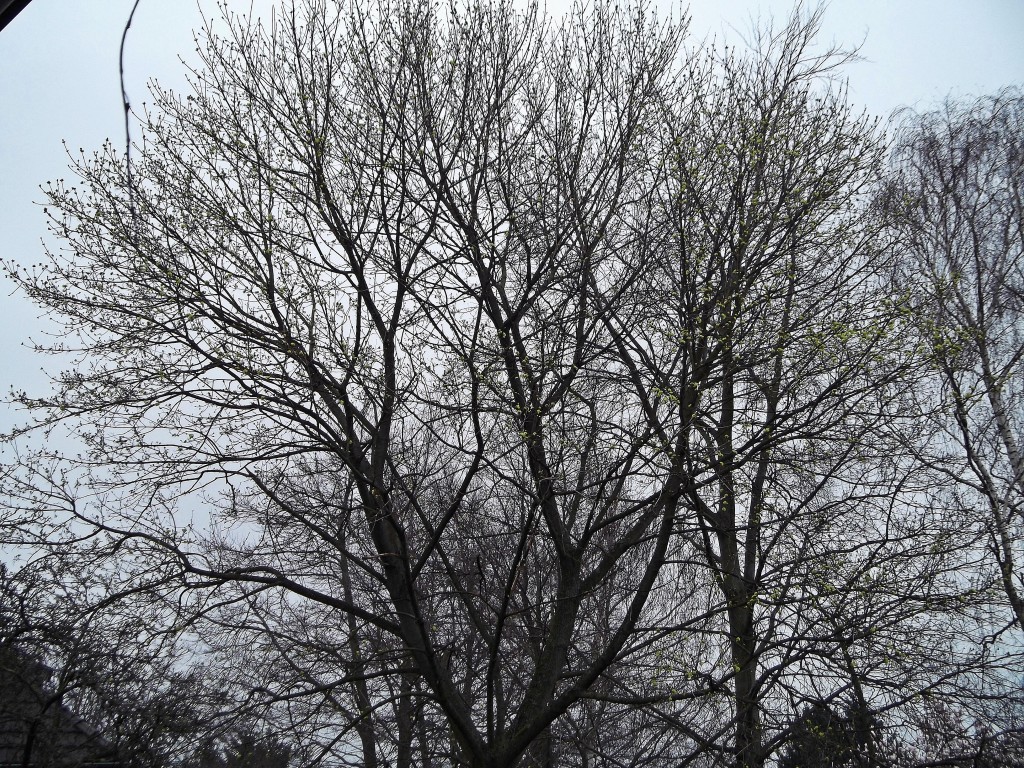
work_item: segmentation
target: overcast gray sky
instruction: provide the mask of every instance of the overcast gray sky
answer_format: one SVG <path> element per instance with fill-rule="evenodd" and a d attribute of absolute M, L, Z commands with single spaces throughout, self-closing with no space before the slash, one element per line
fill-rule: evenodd
<path fill-rule="evenodd" d="M 70 151 L 97 149 L 107 137 L 123 145 L 123 122 L 117 61 L 120 36 L 133 0 L 35 0 L 0 36 L 0 255 L 25 263 L 38 262 L 45 230 L 38 188 L 43 181 L 68 176 L 64 141 Z M 1007 85 L 1024 83 L 1024 0 L 832 0 L 826 11 L 821 43 L 853 47 L 860 45 L 863 61 L 848 67 L 851 100 L 884 117 L 900 106 L 928 109 L 947 96 L 991 93 Z M 170 87 L 184 87 L 184 70 L 177 57 L 194 55 L 193 29 L 202 24 L 202 14 L 219 15 L 214 0 L 141 0 L 128 40 L 126 73 L 130 98 L 136 107 L 146 100 L 146 82 L 153 78 Z M 0 332 L 0 395 L 12 387 L 38 389 L 46 382 L 39 369 L 55 362 L 30 355 L 23 347 L 30 335 L 40 336 L 44 327 L 27 301 L 0 280 L 3 322 Z M 689 5 L 694 39 L 716 36 L 739 44 L 758 18 L 786 19 L 794 6 L 790 0 L 698 0 Z M 229 0 L 227 4 L 234 11 L 269 9 L 271 0 Z M 0 430 L 10 426 L 13 417 L 0 406 Z M 549 8 L 558 12 L 568 3 L 549 0 Z M 667 11 L 678 4 L 660 2 Z"/>

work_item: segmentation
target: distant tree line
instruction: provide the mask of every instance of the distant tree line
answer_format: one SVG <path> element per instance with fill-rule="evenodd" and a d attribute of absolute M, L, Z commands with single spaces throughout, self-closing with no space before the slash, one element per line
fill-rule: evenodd
<path fill-rule="evenodd" d="M 40 265 L 3 262 L 8 275 L 61 329 L 50 350 L 66 364 L 49 393 L 14 393 L 32 421 L 9 438 L 0 527 L 7 565 L 0 572 L 0 682 L 46 668 L 34 688 L 93 726 L 125 767 L 336 766 L 419 768 L 662 767 L 1004 768 L 1024 764 L 1024 458 L 1021 443 L 1024 420 L 1024 95 L 1015 89 L 881 124 L 851 106 L 840 74 L 850 55 L 816 45 L 820 11 L 756 32 L 746 51 L 688 44 L 686 19 L 659 19 L 646 4 L 589 3 L 556 20 L 531 3 L 295 0 L 264 24 L 230 14 L 206 40 L 187 95 L 158 90 L 129 160 L 111 144 L 73 161 L 73 179 L 46 188 L 53 244 Z"/>

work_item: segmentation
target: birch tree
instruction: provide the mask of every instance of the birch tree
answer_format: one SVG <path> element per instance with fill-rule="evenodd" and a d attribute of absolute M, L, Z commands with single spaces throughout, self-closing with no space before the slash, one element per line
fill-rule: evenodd
<path fill-rule="evenodd" d="M 905 117 L 894 157 L 891 179 L 881 199 L 902 258 L 902 273 L 931 354 L 937 390 L 927 390 L 923 396 L 940 395 L 932 459 L 944 460 L 959 503 L 973 511 L 987 538 L 986 547 L 996 565 L 1005 600 L 1019 629 L 1024 630 L 1024 574 L 1019 563 L 1024 485 L 1024 459 L 1020 449 L 1023 389 L 1019 370 L 1024 354 L 1021 319 L 1024 282 L 1024 99 L 1018 91 L 1007 90 L 999 95 L 970 102 L 949 102 L 938 111 Z"/>

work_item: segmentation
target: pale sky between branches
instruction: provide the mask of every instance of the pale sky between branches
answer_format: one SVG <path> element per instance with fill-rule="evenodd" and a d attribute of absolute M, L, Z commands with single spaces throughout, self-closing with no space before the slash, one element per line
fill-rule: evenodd
<path fill-rule="evenodd" d="M 133 0 L 35 0 L 0 35 L 0 256 L 26 263 L 41 261 L 45 225 L 39 186 L 51 179 L 69 177 L 66 152 L 93 151 L 107 138 L 124 146 L 123 114 L 118 73 L 119 42 Z M 905 106 L 925 111 L 936 106 L 945 98 L 993 93 L 1004 86 L 1024 83 L 1024 0 L 834 0 L 826 8 L 820 46 L 859 47 L 862 60 L 846 68 L 851 102 L 882 118 Z M 185 70 L 177 56 L 196 61 L 192 30 L 220 14 L 214 0 L 141 0 L 126 46 L 126 85 L 133 107 L 139 111 L 148 99 L 147 82 L 155 79 L 164 87 L 185 88 Z M 46 381 L 41 366 L 54 373 L 60 362 L 36 357 L 25 347 L 30 337 L 43 335 L 47 326 L 23 296 L 12 294 L 10 284 L 0 279 L 3 324 L 0 328 L 0 389 L 5 394 L 12 387 L 40 391 Z M 739 47 L 759 17 L 784 22 L 795 4 L 790 0 L 697 0 L 689 5 L 691 45 L 713 37 Z M 226 5 L 234 12 L 268 13 L 274 0 L 229 0 Z M 1 406 L 0 430 L 5 430 L 25 417 Z M 681 3 L 657 2 L 660 12 L 680 14 Z M 559 0 L 548 5 L 551 13 L 562 13 L 570 3 Z"/>

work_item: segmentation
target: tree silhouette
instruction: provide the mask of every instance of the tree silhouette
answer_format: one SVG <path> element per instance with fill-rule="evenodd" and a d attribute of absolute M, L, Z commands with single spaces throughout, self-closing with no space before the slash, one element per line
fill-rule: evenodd
<path fill-rule="evenodd" d="M 269 26 L 228 15 L 222 35 L 209 34 L 188 95 L 159 92 L 130 160 L 110 146 L 74 162 L 75 181 L 47 188 L 52 230 L 61 244 L 40 267 L 6 264 L 10 277 L 65 330 L 55 349 L 79 355 L 46 396 L 18 398 L 37 418 L 21 437 L 69 428 L 86 446 L 75 460 L 29 451 L 3 477 L 12 539 L 37 548 L 65 579 L 93 573 L 86 617 L 119 606 L 116 639 L 143 636 L 179 661 L 162 666 L 165 677 L 214 670 L 210 729 L 258 723 L 208 760 L 377 766 L 768 765 L 794 733 L 810 749 L 815 710 L 793 731 L 804 702 L 856 700 L 859 712 L 905 709 L 923 692 L 941 695 L 994 684 L 1015 654 L 986 641 L 992 622 L 964 581 L 978 577 L 976 525 L 935 501 L 935 470 L 916 449 L 923 416 L 913 388 L 930 369 L 910 300 L 890 279 L 899 269 L 878 208 L 867 205 L 886 153 L 875 123 L 852 110 L 833 73 L 848 57 L 812 47 L 820 12 L 759 33 L 748 53 L 687 50 L 684 21 L 660 21 L 643 5 L 588 4 L 556 22 L 533 4 L 305 1 L 284 7 Z"/>

